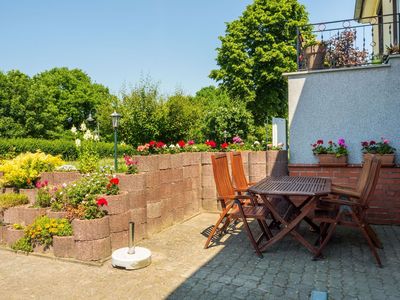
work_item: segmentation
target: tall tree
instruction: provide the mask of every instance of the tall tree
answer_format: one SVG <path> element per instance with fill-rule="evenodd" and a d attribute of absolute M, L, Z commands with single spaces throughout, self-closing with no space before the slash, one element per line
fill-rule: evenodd
<path fill-rule="evenodd" d="M 308 24 L 308 15 L 303 5 L 299 4 L 297 0 L 255 0 L 253 4 L 249 5 L 239 19 L 227 24 L 225 36 L 220 37 L 221 43 L 216 60 L 220 68 L 212 71 L 210 77 L 220 83 L 222 87 L 226 89 L 231 96 L 247 103 L 247 107 L 252 111 L 257 124 L 263 124 L 268 116 L 285 116 L 287 112 L 287 82 L 282 76 L 282 72 L 296 71 L 296 27 Z"/>

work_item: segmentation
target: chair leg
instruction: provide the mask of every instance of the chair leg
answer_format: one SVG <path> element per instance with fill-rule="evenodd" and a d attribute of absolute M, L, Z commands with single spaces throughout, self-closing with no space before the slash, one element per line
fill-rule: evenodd
<path fill-rule="evenodd" d="M 212 238 L 215 234 L 215 233 L 218 228 L 218 227 L 221 223 L 226 216 L 227 218 L 228 212 L 232 206 L 228 206 L 221 214 L 220 217 L 214 226 L 212 230 L 209 235 L 204 247 L 204 249 L 207 249 Z"/>
<path fill-rule="evenodd" d="M 330 224 L 330 229 L 328 224 L 328 231 L 325 237 L 321 242 L 322 242 L 319 247 L 317 252 L 314 257 L 314 259 L 317 259 L 321 257 L 322 252 L 330 240 L 334 232 L 337 225 L 337 223 L 334 223 Z"/>
<path fill-rule="evenodd" d="M 263 256 L 257 244 L 256 240 L 255 240 L 248 223 L 245 217 L 243 215 L 243 223 L 246 230 L 248 234 L 250 240 L 257 254 L 260 258 L 263 258 Z"/>
<path fill-rule="evenodd" d="M 382 267 L 382 264 L 379 256 L 376 250 L 376 248 L 373 241 L 369 235 L 367 230 L 366 229 L 364 224 L 363 224 L 359 227 L 367 242 L 370 248 L 372 253 L 374 256 L 377 263 L 379 267 Z"/>
<path fill-rule="evenodd" d="M 373 242 L 376 248 L 383 249 L 383 245 L 376 233 L 369 224 L 365 224 L 365 228 L 369 236 Z"/>

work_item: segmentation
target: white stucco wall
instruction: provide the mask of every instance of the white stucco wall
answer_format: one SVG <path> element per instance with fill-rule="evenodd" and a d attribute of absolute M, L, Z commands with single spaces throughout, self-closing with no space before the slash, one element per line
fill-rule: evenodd
<path fill-rule="evenodd" d="M 360 141 L 373 139 L 378 140 L 382 137 L 389 138 L 400 153 L 400 56 L 392 56 L 387 65 L 375 65 L 367 67 L 362 67 L 292 73 L 288 74 L 289 90 L 289 135 L 290 163 L 317 163 L 316 159 L 312 153 L 310 145 L 318 139 L 337 141 L 338 138 L 344 138 L 349 146 L 350 153 L 349 158 L 349 163 L 360 163 L 362 159 Z"/>

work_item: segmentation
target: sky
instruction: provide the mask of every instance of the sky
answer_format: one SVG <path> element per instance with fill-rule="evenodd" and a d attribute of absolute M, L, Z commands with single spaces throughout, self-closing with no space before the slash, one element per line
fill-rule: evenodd
<path fill-rule="evenodd" d="M 71 0 L 65 1 L 43 0 L 0 0 L 0 70 L 6 72 L 13 69 L 17 69 L 31 76 L 37 73 L 56 67 L 78 68 L 83 70 L 96 82 L 107 86 L 113 94 L 118 94 L 121 88 L 135 86 L 142 78 L 150 78 L 159 84 L 162 93 L 171 94 L 177 89 L 189 94 L 193 94 L 203 87 L 217 84 L 207 77 L 211 70 L 217 68 L 215 60 L 217 54 L 216 49 L 220 44 L 218 37 L 224 34 L 227 23 L 239 17 L 252 0 Z M 353 16 L 355 0 L 299 0 L 308 9 L 311 23 L 349 18 Z"/>

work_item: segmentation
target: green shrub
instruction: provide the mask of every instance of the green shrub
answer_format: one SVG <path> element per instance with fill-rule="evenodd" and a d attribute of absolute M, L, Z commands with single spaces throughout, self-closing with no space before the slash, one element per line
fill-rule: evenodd
<path fill-rule="evenodd" d="M 29 252 L 33 252 L 33 248 L 31 244 L 30 240 L 28 237 L 24 236 L 13 244 L 11 246 L 12 249 L 16 251 L 21 251 L 29 253 Z"/>
<path fill-rule="evenodd" d="M 20 139 L 0 139 L 0 157 L 8 159 L 14 157 L 20 153 L 41 151 L 48 154 L 55 155 L 61 155 L 66 160 L 76 160 L 78 156 L 78 152 L 76 148 L 74 140 L 51 140 L 27 138 L 22 138 Z M 114 151 L 114 144 L 112 143 L 98 142 L 97 147 L 98 153 L 100 157 L 113 157 Z M 125 153 L 128 154 L 133 154 L 134 152 L 132 147 L 127 145 L 118 145 L 118 155 L 121 156 Z"/>
<path fill-rule="evenodd" d="M 29 203 L 29 201 L 27 195 L 23 194 L 19 194 L 8 193 L 4 194 L 0 194 L 0 209 L 6 209 L 12 207 Z"/>

